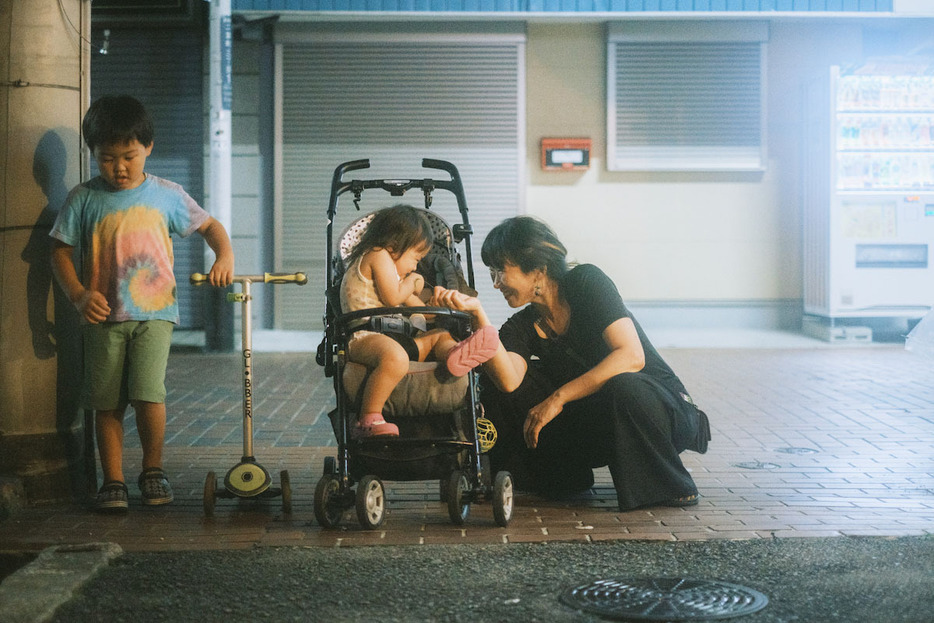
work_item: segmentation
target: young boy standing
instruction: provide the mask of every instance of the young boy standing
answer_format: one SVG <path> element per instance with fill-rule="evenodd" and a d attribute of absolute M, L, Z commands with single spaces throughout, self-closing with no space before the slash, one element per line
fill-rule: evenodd
<path fill-rule="evenodd" d="M 73 188 L 50 233 L 53 238 L 52 265 L 57 280 L 82 317 L 85 353 L 84 406 L 95 410 L 96 434 L 104 480 L 96 500 L 96 509 L 103 512 L 125 512 L 128 508 L 128 494 L 123 471 L 123 419 L 128 403 L 134 407 L 143 454 L 138 482 L 144 505 L 168 504 L 174 497 L 161 465 L 166 418 L 165 374 L 174 324 L 179 321 L 171 234 L 183 237 L 199 232 L 217 256 L 208 276 L 212 286 L 228 286 L 234 275 L 234 256 L 228 236 L 222 225 L 205 211 L 178 185 L 145 172 L 145 163 L 153 148 L 153 124 L 141 102 L 128 96 L 105 96 L 92 103 L 82 123 L 83 137 L 96 160 L 100 175 Z"/>

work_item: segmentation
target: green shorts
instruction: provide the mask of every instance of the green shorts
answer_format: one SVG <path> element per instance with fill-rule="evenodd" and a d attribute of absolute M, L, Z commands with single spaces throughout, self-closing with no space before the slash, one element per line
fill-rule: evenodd
<path fill-rule="evenodd" d="M 85 408 L 96 410 L 122 410 L 131 402 L 139 401 L 155 403 L 164 403 L 166 398 L 165 377 L 174 324 L 163 320 L 146 321 L 131 321 L 90 325 L 84 327 L 85 368 L 84 401 Z"/>

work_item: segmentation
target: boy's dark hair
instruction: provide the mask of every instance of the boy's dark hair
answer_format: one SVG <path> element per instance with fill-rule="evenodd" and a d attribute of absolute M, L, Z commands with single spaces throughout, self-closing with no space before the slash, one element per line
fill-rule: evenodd
<path fill-rule="evenodd" d="M 481 253 L 482 260 L 485 265 L 497 269 L 502 269 L 506 263 L 516 265 L 525 273 L 544 268 L 549 277 L 559 281 L 567 271 L 567 250 L 550 227 L 541 220 L 528 216 L 519 216 L 507 219 L 492 229 L 483 242 Z"/>
<path fill-rule="evenodd" d="M 431 247 L 434 241 L 434 236 L 428 219 L 415 207 L 403 203 L 391 207 L 377 210 L 348 259 L 348 265 L 354 261 L 364 253 L 375 248 L 382 248 L 399 255 L 413 247 L 424 245 Z"/>
<path fill-rule="evenodd" d="M 154 128 L 150 116 L 140 101 L 128 95 L 106 95 L 93 102 L 84 117 L 82 125 L 83 138 L 91 152 L 98 146 L 126 143 L 135 139 L 146 148 L 153 143 Z"/>

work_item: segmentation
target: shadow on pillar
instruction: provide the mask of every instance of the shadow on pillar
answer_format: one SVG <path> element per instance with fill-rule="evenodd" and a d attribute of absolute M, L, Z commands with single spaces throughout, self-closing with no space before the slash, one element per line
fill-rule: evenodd
<path fill-rule="evenodd" d="M 82 418 L 79 406 L 83 369 L 83 351 L 78 314 L 53 279 L 50 254 L 51 244 L 49 233 L 55 217 L 69 190 L 65 184 L 68 156 L 62 134 L 71 134 L 68 141 L 77 142 L 76 132 L 66 129 L 46 131 L 34 151 L 33 174 L 47 200 L 19 257 L 27 265 L 26 284 L 28 326 L 31 334 L 32 354 L 38 360 L 56 359 L 55 387 L 42 387 L 37 383 L 34 391 L 56 391 L 56 414 L 23 414 L 39 424 L 37 431 L 8 431 L 0 439 L 0 474 L 11 475 L 20 481 L 28 503 L 44 503 L 80 499 L 93 484 L 87 482 L 87 467 Z M 50 322 L 48 313 L 50 293 L 53 300 L 54 317 Z M 87 460 L 94 461 L 93 445 Z"/>

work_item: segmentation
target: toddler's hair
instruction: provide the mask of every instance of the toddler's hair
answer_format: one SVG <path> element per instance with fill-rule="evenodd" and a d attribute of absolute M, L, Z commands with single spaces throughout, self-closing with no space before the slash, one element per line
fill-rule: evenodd
<path fill-rule="evenodd" d="M 366 228 L 358 243 L 354 248 L 348 259 L 348 265 L 370 250 L 377 248 L 385 249 L 395 255 L 400 255 L 411 248 L 424 245 L 430 247 L 435 241 L 429 220 L 418 209 L 406 204 L 399 204 L 394 206 L 378 210 Z"/>
<path fill-rule="evenodd" d="M 96 147 L 106 145 L 123 144 L 135 139 L 146 148 L 153 143 L 154 128 L 150 116 L 141 102 L 131 96 L 125 95 L 105 95 L 93 102 L 84 117 L 82 125 L 83 137 L 89 149 L 93 152 Z"/>

